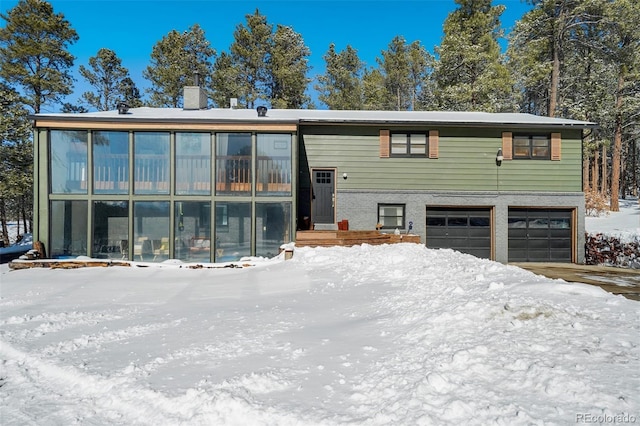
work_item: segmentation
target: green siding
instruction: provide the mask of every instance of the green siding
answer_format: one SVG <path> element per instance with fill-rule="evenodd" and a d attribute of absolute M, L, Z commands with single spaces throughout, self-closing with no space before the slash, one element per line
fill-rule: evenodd
<path fill-rule="evenodd" d="M 519 160 L 503 161 L 501 168 L 495 165 L 496 152 L 502 145 L 502 129 L 439 129 L 439 158 L 379 158 L 379 129 L 357 129 L 351 133 L 344 127 L 333 128 L 334 134 L 328 134 L 327 128 L 309 127 L 301 129 L 301 142 L 304 146 L 300 153 L 306 153 L 308 168 L 337 167 L 339 177 L 345 172 L 349 175 L 347 180 L 339 179 L 338 184 L 340 189 L 418 190 L 519 191 L 576 192 L 582 191 L 581 139 L 579 130 L 562 131 L 561 161 L 541 160 Z M 393 131 L 406 130 L 420 131 L 429 130 L 424 128 L 398 129 L 382 127 Z M 528 133 L 527 129 L 518 130 L 506 129 L 515 133 Z M 559 130 L 548 129 L 548 133 Z M 537 128 L 534 133 L 541 133 Z"/>

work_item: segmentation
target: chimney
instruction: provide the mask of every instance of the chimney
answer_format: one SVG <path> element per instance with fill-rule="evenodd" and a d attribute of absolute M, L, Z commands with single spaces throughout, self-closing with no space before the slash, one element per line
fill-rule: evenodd
<path fill-rule="evenodd" d="M 200 74 L 196 71 L 194 74 L 194 86 L 185 86 L 183 90 L 184 105 L 183 108 L 185 110 L 192 110 L 207 109 L 207 99 L 205 91 L 200 85 Z"/>

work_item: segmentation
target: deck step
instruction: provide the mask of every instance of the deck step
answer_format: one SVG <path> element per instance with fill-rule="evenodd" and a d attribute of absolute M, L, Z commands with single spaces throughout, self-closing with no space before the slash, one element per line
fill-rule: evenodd
<path fill-rule="evenodd" d="M 403 242 L 420 243 L 420 237 L 417 235 L 399 235 L 382 233 L 378 231 L 329 231 L 313 230 L 311 231 L 298 231 L 296 234 L 296 246 L 299 247 L 307 246 L 311 247 L 316 246 L 350 246 L 364 244 L 376 245 L 385 244 L 399 243 Z"/>

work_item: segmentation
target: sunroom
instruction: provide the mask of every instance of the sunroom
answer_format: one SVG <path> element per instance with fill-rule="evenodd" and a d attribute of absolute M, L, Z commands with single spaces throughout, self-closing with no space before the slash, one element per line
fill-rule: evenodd
<path fill-rule="evenodd" d="M 39 128 L 36 133 L 36 173 L 40 190 L 36 202 L 39 213 L 48 219 L 38 221 L 40 239 L 46 234 L 49 258 L 84 256 L 157 262 L 172 258 L 190 262 L 234 261 L 248 255 L 275 256 L 283 243 L 292 241 L 293 205 L 295 132 L 227 131 L 179 129 L 125 128 L 121 123 L 116 128 Z"/>

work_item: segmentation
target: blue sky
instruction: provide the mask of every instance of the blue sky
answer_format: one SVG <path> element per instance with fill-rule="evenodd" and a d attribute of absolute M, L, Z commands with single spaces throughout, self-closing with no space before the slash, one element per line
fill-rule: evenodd
<path fill-rule="evenodd" d="M 102 47 L 114 50 L 129 70 L 134 81 L 142 89 L 147 86 L 141 71 L 148 65 L 152 46 L 171 30 L 185 31 L 196 22 L 203 28 L 208 39 L 217 52 L 228 51 L 236 25 L 246 25 L 246 16 L 258 9 L 274 27 L 278 24 L 290 26 L 301 35 L 311 51 L 310 63 L 312 67 L 310 78 L 324 72 L 323 56 L 332 42 L 340 52 L 349 44 L 357 50 L 360 58 L 369 66 L 376 66 L 376 59 L 396 35 L 402 35 L 409 43 L 418 40 L 432 53 L 441 40 L 443 23 L 448 14 L 457 7 L 453 0 L 415 0 L 411 1 L 367 0 L 328 1 L 316 0 L 267 0 L 257 1 L 223 0 L 49 0 L 56 13 L 63 13 L 81 38 L 69 50 L 76 56 L 75 71 Z M 506 32 L 531 7 L 523 0 L 494 0 L 494 4 L 503 4 L 507 9 L 500 20 Z M 77 79 L 74 98 L 88 89 L 76 71 Z M 0 9 L 4 13 L 17 4 L 16 0 L 0 0 Z"/>

